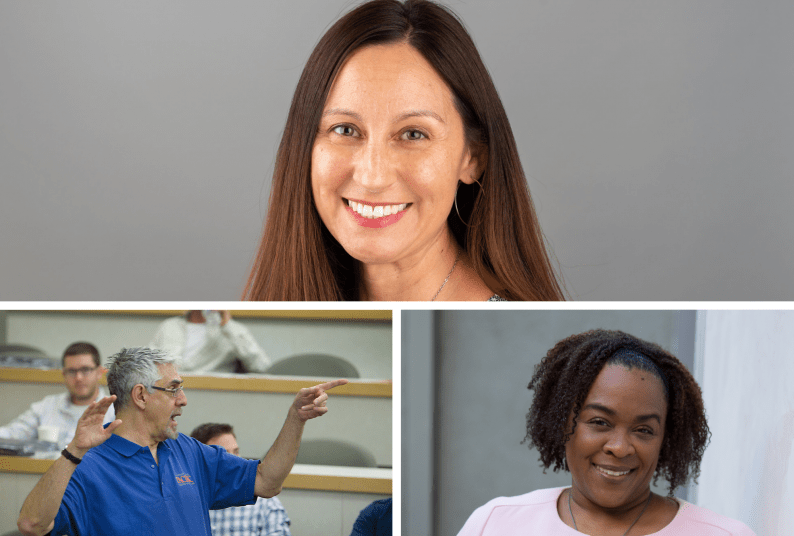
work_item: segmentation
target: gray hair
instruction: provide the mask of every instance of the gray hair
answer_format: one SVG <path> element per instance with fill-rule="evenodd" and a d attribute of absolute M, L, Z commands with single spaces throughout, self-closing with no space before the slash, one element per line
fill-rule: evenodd
<path fill-rule="evenodd" d="M 173 364 L 178 364 L 179 359 L 161 350 L 141 347 L 122 348 L 120 352 L 108 358 L 109 366 L 107 377 L 107 382 L 110 394 L 117 396 L 114 407 L 116 414 L 127 405 L 131 399 L 131 390 L 136 384 L 143 384 L 150 393 L 150 386 L 160 379 L 161 375 L 158 369 L 158 365 Z"/>

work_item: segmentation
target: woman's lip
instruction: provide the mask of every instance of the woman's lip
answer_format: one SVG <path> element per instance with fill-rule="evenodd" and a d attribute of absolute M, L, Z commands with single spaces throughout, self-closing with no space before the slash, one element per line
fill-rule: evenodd
<path fill-rule="evenodd" d="M 346 204 L 351 201 L 361 204 L 372 206 L 374 207 L 379 206 L 384 206 L 397 205 L 404 204 L 401 202 L 373 202 L 359 199 L 349 198 L 342 198 Z M 406 203 L 409 204 L 411 203 Z"/>
<path fill-rule="evenodd" d="M 383 228 L 396 223 L 406 214 L 407 208 L 395 214 L 393 214 L 376 218 L 367 218 L 359 214 L 350 207 L 345 204 L 345 208 L 359 226 L 370 228 Z"/>
<path fill-rule="evenodd" d="M 384 227 L 396 222 L 399 218 L 395 219 L 390 217 L 402 213 L 411 206 L 411 203 L 405 203 L 386 205 L 370 205 L 352 200 L 342 199 L 344 206 L 362 218 L 372 220 L 376 222 L 371 224 L 364 224 L 357 217 L 356 220 L 361 225 L 366 227 L 377 228 Z"/>
<path fill-rule="evenodd" d="M 625 469 L 622 471 L 613 471 L 616 472 L 623 472 L 628 471 L 628 473 L 620 475 L 610 475 L 604 472 L 602 467 L 596 464 L 592 464 L 596 471 L 602 476 L 608 479 L 621 479 L 630 475 L 635 469 Z"/>

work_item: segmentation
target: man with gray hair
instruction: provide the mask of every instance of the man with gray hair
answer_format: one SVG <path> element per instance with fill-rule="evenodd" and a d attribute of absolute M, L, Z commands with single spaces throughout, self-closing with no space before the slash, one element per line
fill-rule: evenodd
<path fill-rule="evenodd" d="M 336 380 L 300 390 L 289 408 L 286 420 L 276 440 L 261 462 L 237 457 L 178 433 L 176 419 L 188 403 L 174 358 L 160 351 L 146 348 L 131 348 L 112 356 L 107 378 L 111 396 L 91 404 L 80 419 L 73 439 L 25 500 L 18 521 L 19 528 L 26 535 L 42 535 L 51 532 L 58 535 L 115 534 L 211 536 L 208 510 L 255 503 L 256 497 L 271 497 L 278 494 L 295 461 L 305 422 L 326 413 L 327 390 L 345 384 L 348 380 Z M 112 402 L 115 406 L 117 419 L 108 425 L 102 426 L 102 417 Z"/>

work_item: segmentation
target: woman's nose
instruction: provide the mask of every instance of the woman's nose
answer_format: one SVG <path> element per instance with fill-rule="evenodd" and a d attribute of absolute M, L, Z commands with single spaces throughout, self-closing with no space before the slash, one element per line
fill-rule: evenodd
<path fill-rule="evenodd" d="M 387 189 L 394 181 L 397 175 L 395 164 L 387 144 L 370 140 L 361 150 L 354 160 L 354 180 L 366 189 L 375 192 Z"/>
<path fill-rule="evenodd" d="M 617 458 L 623 458 L 629 455 L 634 454 L 635 450 L 627 433 L 620 430 L 614 430 L 603 447 L 604 451 L 611 454 Z"/>

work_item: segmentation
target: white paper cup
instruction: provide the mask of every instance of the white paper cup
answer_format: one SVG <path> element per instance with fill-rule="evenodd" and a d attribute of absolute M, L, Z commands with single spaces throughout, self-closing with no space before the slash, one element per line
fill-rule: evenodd
<path fill-rule="evenodd" d="M 38 426 L 38 437 L 39 441 L 54 443 L 58 443 L 59 431 L 58 427 L 52 426 Z"/>

